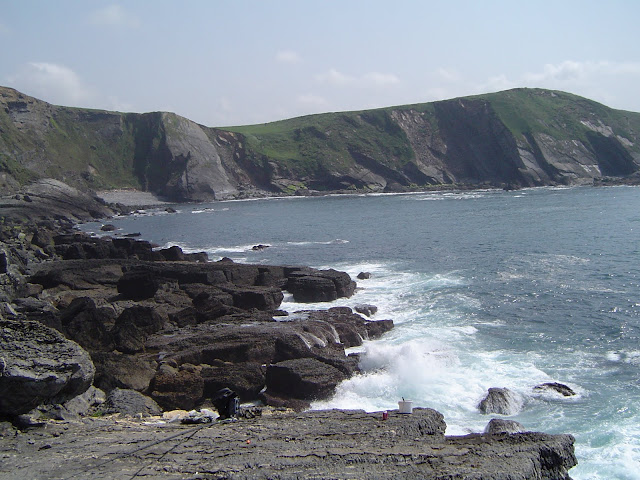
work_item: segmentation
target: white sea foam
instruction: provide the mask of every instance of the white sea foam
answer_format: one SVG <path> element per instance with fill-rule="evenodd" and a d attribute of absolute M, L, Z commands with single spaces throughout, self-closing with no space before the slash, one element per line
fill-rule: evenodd
<path fill-rule="evenodd" d="M 336 239 L 328 241 L 289 241 L 285 243 L 288 245 L 296 246 L 319 245 L 325 245 L 342 244 L 346 244 L 350 242 L 348 240 L 340 239 Z"/>

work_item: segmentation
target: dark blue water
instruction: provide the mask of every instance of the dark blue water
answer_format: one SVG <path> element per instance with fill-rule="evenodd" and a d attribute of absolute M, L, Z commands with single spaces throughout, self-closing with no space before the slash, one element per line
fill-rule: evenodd
<path fill-rule="evenodd" d="M 490 387 L 507 387 L 520 394 L 519 412 L 511 417 L 531 430 L 575 434 L 579 466 L 571 471 L 575 479 L 640 477 L 640 187 L 588 188 L 564 189 L 532 189 L 515 192 L 487 191 L 478 192 L 278 199 L 226 202 L 194 206 L 178 206 L 178 215 L 154 211 L 113 221 L 124 232 L 141 232 L 143 237 L 161 245 L 178 244 L 190 251 L 208 251 L 213 260 L 224 256 L 251 263 L 296 264 L 345 269 L 355 276 L 361 270 L 371 271 L 372 279 L 359 282 L 360 289 L 352 299 L 340 300 L 337 304 L 373 303 L 380 308 L 377 318 L 393 318 L 397 328 L 382 340 L 366 344 L 362 365 L 368 373 L 342 383 L 334 399 L 313 406 L 377 409 L 396 408 L 399 397 L 410 397 L 416 405 L 433 407 L 444 413 L 449 435 L 482 430 L 490 418 L 479 413 L 476 406 Z M 578 393 L 575 397 L 536 393 L 533 386 L 550 380 L 567 384 Z M 255 252 L 250 247 L 265 243 L 271 248 Z M 285 299 L 284 308 L 294 310 L 300 307 Z M 100 225 L 86 224 L 83 229 L 97 232 Z"/>

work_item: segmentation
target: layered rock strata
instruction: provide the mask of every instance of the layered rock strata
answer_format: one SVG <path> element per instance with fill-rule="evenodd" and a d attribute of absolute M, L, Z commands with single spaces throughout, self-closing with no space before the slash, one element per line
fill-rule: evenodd
<path fill-rule="evenodd" d="M 568 480 L 568 472 L 576 463 L 571 436 L 534 433 L 473 434 L 461 437 L 444 437 L 446 426 L 441 414 L 431 409 L 414 409 L 411 415 L 390 412 L 386 421 L 380 412 L 367 414 L 361 411 L 312 411 L 299 414 L 272 414 L 230 423 L 220 422 L 203 427 L 97 419 L 87 420 L 82 424 L 51 425 L 45 430 L 0 439 L 0 476 L 40 479 L 89 478 L 117 478 L 138 476 L 172 479 L 192 478 L 231 479 L 279 478 L 284 480 L 301 478 L 400 479 L 453 479 L 495 480 L 499 479 Z"/>

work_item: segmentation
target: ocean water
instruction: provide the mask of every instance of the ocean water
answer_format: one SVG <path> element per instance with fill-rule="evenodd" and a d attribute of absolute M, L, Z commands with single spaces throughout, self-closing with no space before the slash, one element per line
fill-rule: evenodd
<path fill-rule="evenodd" d="M 383 337 L 359 347 L 364 373 L 340 384 L 334 397 L 312 407 L 362 408 L 372 411 L 395 408 L 402 397 L 413 400 L 415 406 L 432 407 L 444 413 L 448 435 L 482 431 L 492 416 L 482 415 L 476 407 L 490 387 L 507 387 L 519 395 L 518 412 L 510 417 L 530 430 L 574 434 L 579 465 L 570 471 L 574 479 L 640 479 L 640 187 L 580 187 L 527 189 L 513 192 L 491 191 L 425 193 L 400 195 L 337 196 L 221 202 L 203 205 L 177 205 L 177 215 L 154 210 L 111 220 L 123 233 L 141 232 L 142 237 L 163 246 L 177 244 L 187 251 L 207 251 L 213 261 L 225 256 L 240 262 L 305 265 L 343 269 L 355 277 L 361 270 L 371 272 L 371 279 L 359 281 L 355 296 L 327 304 L 302 305 L 285 296 L 284 310 L 370 303 L 379 307 L 376 319 L 393 318 L 396 328 Z M 536 384 L 555 381 L 568 385 L 578 394 L 572 397 L 533 391 Z M 81 229 L 98 233 L 100 224 L 84 224 Z M 252 251 L 252 245 L 270 245 L 266 250 Z"/>

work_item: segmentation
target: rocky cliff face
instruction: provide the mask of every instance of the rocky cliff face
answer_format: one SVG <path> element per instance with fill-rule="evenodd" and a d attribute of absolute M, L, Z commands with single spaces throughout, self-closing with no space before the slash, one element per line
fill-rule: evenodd
<path fill-rule="evenodd" d="M 602 177 L 626 177 L 640 170 L 640 114 L 613 110 L 597 103 L 565 93 L 534 89 L 522 89 L 432 103 L 367 111 L 317 115 L 261 125 L 221 129 L 205 127 L 171 113 L 126 114 L 55 106 L 0 86 L 0 188 L 9 193 L 37 178 L 51 177 L 85 190 L 131 187 L 153 192 L 175 201 L 203 201 L 270 194 L 297 194 L 318 191 L 399 191 L 440 186 L 528 186 L 587 183 Z"/>

